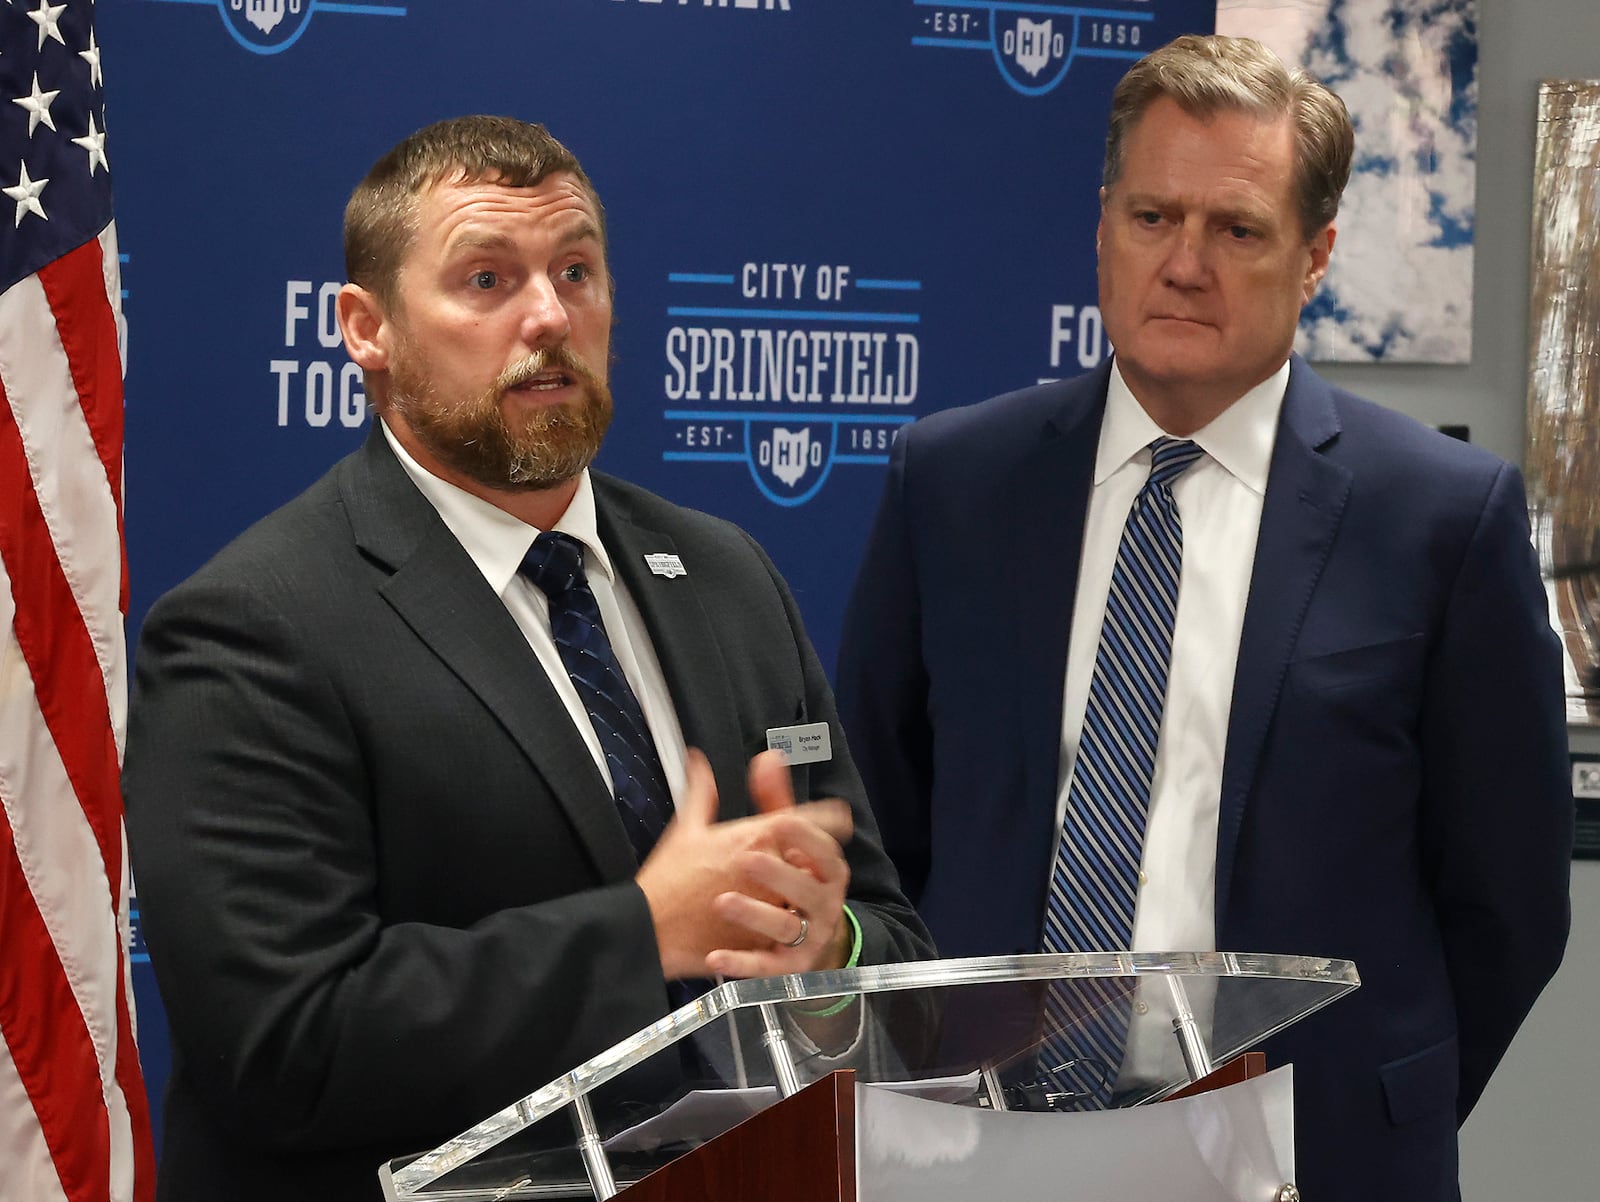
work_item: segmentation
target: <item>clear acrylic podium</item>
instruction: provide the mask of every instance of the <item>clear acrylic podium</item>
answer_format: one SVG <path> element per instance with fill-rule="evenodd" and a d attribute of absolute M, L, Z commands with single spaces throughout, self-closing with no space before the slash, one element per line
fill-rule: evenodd
<path fill-rule="evenodd" d="M 1089 953 L 931 961 L 725 983 L 430 1151 L 379 1168 L 384 1195 L 393 1202 L 632 1197 L 909 1198 L 1033 1195 L 1069 1162 L 1079 1181 L 1138 1197 L 1201 1177 L 1205 1188 L 1165 1196 L 1293 1198 L 1292 1097 L 1286 1071 L 1152 1107 L 1360 984 L 1349 961 L 1232 953 Z M 1109 1032 L 1117 1036 L 1118 1064 L 1088 1051 Z M 743 1168 L 717 1170 L 717 1157 Z"/>

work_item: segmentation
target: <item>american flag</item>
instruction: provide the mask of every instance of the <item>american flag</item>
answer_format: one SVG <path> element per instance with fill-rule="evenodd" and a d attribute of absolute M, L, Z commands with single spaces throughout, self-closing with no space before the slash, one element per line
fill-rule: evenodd
<path fill-rule="evenodd" d="M 105 136 L 103 81 L 91 0 L 0 0 L 0 1038 L 0 1196 L 38 1202 L 145 1202 L 154 1195 L 148 1107 L 137 1058 L 128 953 L 129 877 L 118 781 L 126 710 L 126 571 L 121 529 L 123 417 L 120 284 Z"/>

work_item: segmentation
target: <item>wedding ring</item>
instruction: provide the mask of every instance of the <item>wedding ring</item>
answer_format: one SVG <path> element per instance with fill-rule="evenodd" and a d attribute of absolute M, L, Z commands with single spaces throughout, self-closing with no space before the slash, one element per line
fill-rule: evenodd
<path fill-rule="evenodd" d="M 793 948 L 797 947 L 804 943 L 809 933 L 809 921 L 805 915 L 791 907 L 786 908 L 800 920 L 800 926 L 798 934 L 792 941 L 782 944 L 782 946 Z"/>

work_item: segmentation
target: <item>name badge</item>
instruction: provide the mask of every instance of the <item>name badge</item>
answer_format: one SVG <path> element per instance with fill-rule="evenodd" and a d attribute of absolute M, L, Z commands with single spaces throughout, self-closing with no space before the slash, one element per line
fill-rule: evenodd
<path fill-rule="evenodd" d="M 668 579 L 686 575 L 686 570 L 677 554 L 663 553 L 654 553 L 643 556 L 648 568 L 654 574 Z"/>
<path fill-rule="evenodd" d="M 767 748 L 784 752 L 789 763 L 796 765 L 831 760 L 831 737 L 829 727 L 826 721 L 808 724 L 767 729 Z"/>

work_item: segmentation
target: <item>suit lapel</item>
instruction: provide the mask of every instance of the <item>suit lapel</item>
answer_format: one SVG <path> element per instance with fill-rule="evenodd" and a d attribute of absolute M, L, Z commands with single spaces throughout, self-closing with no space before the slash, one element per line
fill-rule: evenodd
<path fill-rule="evenodd" d="M 733 692 L 721 649 L 702 603 L 698 572 L 706 569 L 691 557 L 681 560 L 685 573 L 668 577 L 648 570 L 646 555 L 679 553 L 671 535 L 640 523 L 603 476 L 594 474 L 599 528 L 615 569 L 644 620 L 676 710 L 686 744 L 705 752 L 719 785 L 723 818 L 745 812 L 743 781 L 750 752 L 738 742 L 739 724 L 732 700 Z"/>
<path fill-rule="evenodd" d="M 1216 866 L 1216 920 L 1220 934 L 1225 919 L 1239 833 L 1288 666 L 1312 597 L 1326 564 L 1350 491 L 1350 473 L 1321 453 L 1341 430 L 1329 387 L 1295 355 L 1271 462 L 1237 661 L 1221 789 Z"/>
<path fill-rule="evenodd" d="M 1016 643 L 1012 661 L 1018 666 L 1020 712 L 1024 726 L 1023 757 L 1026 774 L 1026 828 L 1055 829 L 1066 662 L 1087 512 L 1110 365 L 1070 384 L 1054 414 L 1044 424 L 1034 451 L 1023 464 L 1007 503 L 1015 514 L 1039 515 L 1038 522 L 1005 521 L 1012 545 L 1005 559 L 1015 573 L 1008 586 L 1017 601 L 1017 620 L 1006 637 Z"/>
<path fill-rule="evenodd" d="M 423 643 L 451 668 L 516 742 L 569 820 L 603 880 L 631 878 L 638 866 L 608 791 L 583 739 L 566 716 L 564 705 L 501 600 L 494 595 L 465 551 L 397 462 L 381 432 L 375 428 L 363 450 L 349 460 L 341 488 L 358 548 L 392 572 L 378 590 Z"/>

